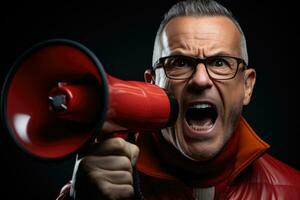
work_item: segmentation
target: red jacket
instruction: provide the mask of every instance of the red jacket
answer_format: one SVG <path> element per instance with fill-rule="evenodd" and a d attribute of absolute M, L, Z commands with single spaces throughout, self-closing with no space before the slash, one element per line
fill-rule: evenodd
<path fill-rule="evenodd" d="M 140 148 L 140 155 L 137 164 L 137 168 L 140 173 L 141 185 L 142 192 L 146 200 L 158 199 L 162 200 L 205 199 L 247 199 L 251 200 L 264 199 L 286 199 L 291 200 L 296 199 L 300 199 L 300 173 L 294 169 L 279 161 L 264 152 L 270 147 L 257 136 L 245 120 L 241 118 L 238 128 L 228 143 L 224 148 L 221 153 L 212 160 L 205 162 L 196 162 L 189 160 L 182 155 L 170 145 L 163 140 L 160 134 L 140 134 L 138 138 L 137 143 Z M 70 186 L 66 185 L 62 190 L 58 200 L 67 199 Z"/>

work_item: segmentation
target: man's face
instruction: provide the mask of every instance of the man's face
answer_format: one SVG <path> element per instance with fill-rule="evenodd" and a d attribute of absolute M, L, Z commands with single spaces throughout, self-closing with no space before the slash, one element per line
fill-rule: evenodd
<path fill-rule="evenodd" d="M 255 72 L 253 69 L 243 70 L 241 64 L 235 78 L 228 80 L 214 80 L 209 77 L 203 64 L 198 64 L 195 73 L 190 79 L 184 80 L 174 80 L 166 78 L 167 82 L 163 86 L 173 93 L 178 102 L 180 107 L 179 116 L 174 127 L 174 131 L 168 131 L 164 135 L 168 141 L 173 141 L 172 144 L 187 156 L 195 160 L 207 160 L 215 156 L 222 148 L 231 136 L 235 128 L 240 117 L 243 105 L 248 104 L 251 96 L 255 80 Z M 225 55 L 237 57 L 241 58 L 242 54 L 241 49 L 241 37 L 239 31 L 231 21 L 225 17 L 176 17 L 169 22 L 162 33 L 162 57 L 172 55 L 185 55 L 194 57 L 205 58 L 210 56 Z M 156 80 L 165 75 L 162 69 L 156 69 Z"/>

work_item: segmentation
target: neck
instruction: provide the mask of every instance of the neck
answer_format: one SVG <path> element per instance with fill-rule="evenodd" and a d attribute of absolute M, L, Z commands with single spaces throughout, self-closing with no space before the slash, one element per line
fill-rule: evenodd
<path fill-rule="evenodd" d="M 226 144 L 222 150 L 213 158 L 207 161 L 195 161 L 190 159 L 185 156 L 178 150 L 174 146 L 170 144 L 165 140 L 161 134 L 153 133 L 152 135 L 154 143 L 156 146 L 157 155 L 159 159 L 166 167 L 169 172 L 189 184 L 196 187 L 207 187 L 215 185 L 221 182 L 227 178 L 231 174 L 235 160 L 235 156 L 237 152 L 237 146 L 239 134 L 235 132 L 230 139 Z"/>

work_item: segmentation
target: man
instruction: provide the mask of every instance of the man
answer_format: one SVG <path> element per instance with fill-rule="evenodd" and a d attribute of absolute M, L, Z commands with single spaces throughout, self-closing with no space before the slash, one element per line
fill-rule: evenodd
<path fill-rule="evenodd" d="M 254 69 L 247 66 L 248 60 L 245 37 L 240 26 L 227 9 L 214 1 L 205 0 L 180 2 L 172 7 L 166 15 L 158 31 L 154 46 L 153 61 L 153 69 L 145 71 L 145 80 L 165 88 L 175 96 L 179 104 L 179 116 L 174 126 L 151 134 L 138 134 L 136 145 L 119 138 L 111 138 L 92 145 L 89 153 L 77 161 L 72 182 L 63 189 L 58 199 L 124 199 L 133 198 L 134 194 L 139 198 L 154 199 L 300 199 L 300 173 L 265 153 L 269 146 L 258 137 L 241 115 L 243 106 L 250 102 L 256 78 L 256 73 Z M 139 173 L 139 179 L 135 176 L 134 169 L 134 165 Z M 141 182 L 133 186 L 137 181 Z"/>

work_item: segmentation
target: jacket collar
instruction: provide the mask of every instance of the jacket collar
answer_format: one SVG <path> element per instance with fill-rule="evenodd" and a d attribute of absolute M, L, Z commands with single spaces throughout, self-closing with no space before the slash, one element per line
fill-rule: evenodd
<path fill-rule="evenodd" d="M 219 155 L 211 161 L 202 163 L 199 162 L 199 172 L 203 171 L 202 175 L 205 174 L 210 174 L 207 176 L 199 176 L 200 187 L 206 187 L 214 185 L 225 178 L 231 182 L 237 176 L 248 166 L 261 156 L 269 147 L 269 145 L 259 138 L 243 117 L 242 116 L 236 130 L 232 137 Z M 169 163 L 174 166 L 174 162 L 182 163 L 185 156 L 175 155 L 180 153 L 172 148 L 158 133 L 144 134 L 139 134 L 137 143 L 140 148 L 140 155 L 136 165 L 138 170 L 144 174 L 155 178 L 172 181 L 179 181 L 178 176 L 179 174 L 173 175 L 172 170 L 165 165 Z M 172 160 L 167 159 L 160 153 L 166 151 L 170 154 L 169 159 L 176 158 Z M 223 170 L 221 171 L 217 169 L 220 168 L 220 164 Z M 189 160 L 185 160 L 184 162 L 193 162 Z M 213 171 L 206 171 L 206 170 L 216 169 Z M 190 166 L 194 166 L 194 164 Z"/>

